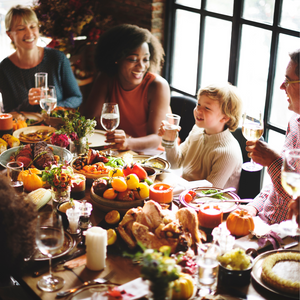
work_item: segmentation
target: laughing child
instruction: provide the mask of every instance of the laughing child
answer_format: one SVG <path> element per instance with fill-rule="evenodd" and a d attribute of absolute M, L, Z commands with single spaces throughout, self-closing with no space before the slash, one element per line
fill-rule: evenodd
<path fill-rule="evenodd" d="M 234 187 L 238 190 L 242 162 L 243 162 L 241 150 L 238 142 L 231 133 L 237 129 L 240 120 L 242 107 L 242 102 L 235 87 L 228 83 L 224 85 L 210 85 L 199 90 L 198 95 L 198 103 L 194 110 L 195 124 L 186 140 L 180 145 L 175 144 L 174 148 L 166 148 L 166 156 L 173 169 L 183 167 L 183 172 L 182 177 L 189 181 L 206 179 L 215 187 L 221 188 Z M 165 121 L 162 121 L 159 131 L 159 135 L 163 136 L 165 129 Z"/>

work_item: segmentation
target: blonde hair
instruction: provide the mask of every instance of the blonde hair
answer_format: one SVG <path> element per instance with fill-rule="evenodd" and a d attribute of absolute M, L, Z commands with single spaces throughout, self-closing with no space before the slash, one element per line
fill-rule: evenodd
<path fill-rule="evenodd" d="M 6 31 L 11 31 L 12 26 L 15 21 L 22 18 L 26 25 L 29 21 L 33 21 L 37 23 L 38 24 L 39 23 L 36 14 L 31 8 L 20 5 L 16 5 L 16 6 L 11 7 L 9 11 L 7 13 L 5 17 L 5 23 Z M 12 44 L 15 48 L 13 41 Z"/>
<path fill-rule="evenodd" d="M 203 95 L 204 95 L 214 100 L 219 101 L 220 106 L 223 114 L 230 118 L 226 123 L 226 127 L 232 132 L 236 130 L 239 124 L 242 113 L 242 101 L 240 96 L 239 96 L 237 88 L 229 83 L 225 83 L 227 84 L 221 85 L 213 84 L 206 87 L 202 88 L 198 91 L 198 98 Z"/>

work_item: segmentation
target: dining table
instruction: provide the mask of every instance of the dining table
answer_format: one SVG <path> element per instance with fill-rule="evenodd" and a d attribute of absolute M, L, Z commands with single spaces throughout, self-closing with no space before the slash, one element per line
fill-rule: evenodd
<path fill-rule="evenodd" d="M 77 258 L 79 265 L 71 268 L 53 268 L 53 273 L 63 278 L 65 283 L 61 291 L 73 288 L 83 284 L 84 282 L 111 274 L 108 282 L 112 285 L 119 286 L 135 280 L 141 276 L 139 265 L 130 258 L 123 255 L 123 252 L 131 249 L 124 247 L 124 243 L 117 243 L 107 247 L 107 255 L 104 269 L 100 271 L 92 271 L 87 268 L 83 256 L 81 261 Z M 244 286 L 232 286 L 228 287 L 219 285 L 218 287 L 217 294 L 228 300 L 239 299 L 243 299 L 256 300 L 260 299 L 273 300 L 279 300 L 283 299 L 281 294 L 269 290 L 251 278 L 250 283 Z M 28 294 L 33 299 L 51 300 L 56 299 L 57 292 L 44 292 L 38 288 L 37 283 L 45 274 L 38 276 L 33 276 L 34 272 L 39 270 L 48 266 L 49 260 L 39 261 L 30 260 L 25 263 L 25 269 L 15 278 Z M 90 220 L 93 226 L 97 226 L 104 227 L 104 218 L 106 213 L 92 200 L 90 191 L 93 180 L 87 180 L 85 195 L 81 200 L 86 200 L 93 205 Z M 156 177 L 155 182 L 170 183 L 176 186 L 184 185 L 181 176 L 177 173 L 171 170 L 171 172 L 161 174 Z M 78 249 L 83 249 L 83 254 L 85 245 L 82 241 L 83 237 L 80 233 L 79 235 L 72 235 L 74 242 L 74 246 L 71 251 L 74 252 Z M 51 201 L 39 210 L 42 211 L 50 210 L 58 204 Z M 182 206 L 175 196 L 172 205 L 172 210 L 177 210 Z M 291 237 L 286 237 L 283 244 L 288 244 L 296 240 Z M 260 253 L 272 250 L 272 246 L 268 246 L 257 251 Z M 203 180 L 202 186 L 211 186 L 210 182 Z M 64 259 L 64 255 L 53 260 L 53 263 Z M 299 244 L 290 249 L 300 251 Z M 193 299 L 202 299 L 197 297 L 196 292 Z M 224 223 L 227 216 L 224 213 Z M 197 285 L 197 279 L 195 279 L 195 288 Z M 66 296 L 64 299 L 71 299 Z M 289 299 L 289 297 L 284 297 L 284 299 Z"/>

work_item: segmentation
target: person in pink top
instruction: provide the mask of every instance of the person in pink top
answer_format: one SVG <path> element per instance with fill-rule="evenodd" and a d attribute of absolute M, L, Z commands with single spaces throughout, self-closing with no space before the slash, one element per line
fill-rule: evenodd
<path fill-rule="evenodd" d="M 120 125 L 115 131 L 107 133 L 107 142 L 111 143 L 115 143 L 119 150 L 133 149 L 131 150 L 140 150 L 148 148 L 157 148 L 161 140 L 157 133 L 161 122 L 165 117 L 166 113 L 170 110 L 170 90 L 168 82 L 158 74 L 162 66 L 164 59 L 164 51 L 158 39 L 147 30 L 134 25 L 124 24 L 112 28 L 103 34 L 100 38 L 97 45 L 95 57 L 95 62 L 99 72 L 96 78 L 86 104 L 82 109 L 82 114 L 89 118 L 95 117 L 98 123 L 97 128 L 101 128 L 100 117 L 103 103 L 108 102 L 118 103 L 120 112 Z"/>

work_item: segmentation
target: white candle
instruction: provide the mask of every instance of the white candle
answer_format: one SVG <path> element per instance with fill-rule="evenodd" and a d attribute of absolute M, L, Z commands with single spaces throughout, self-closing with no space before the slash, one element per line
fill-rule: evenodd
<path fill-rule="evenodd" d="M 86 250 L 87 262 L 86 264 L 87 268 L 93 271 L 98 271 L 104 269 L 105 265 L 107 246 L 107 231 L 104 229 L 100 227 L 91 227 L 86 231 L 85 238 Z"/>

